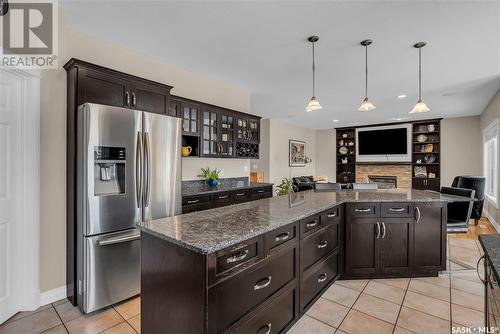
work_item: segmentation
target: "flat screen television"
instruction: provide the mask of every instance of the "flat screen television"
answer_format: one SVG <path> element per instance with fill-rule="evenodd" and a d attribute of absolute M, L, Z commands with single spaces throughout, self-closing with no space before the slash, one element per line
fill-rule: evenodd
<path fill-rule="evenodd" d="M 389 161 L 402 162 L 411 162 L 411 124 L 400 124 L 398 125 L 360 128 L 356 129 L 356 160 L 360 162 L 385 162 Z"/>

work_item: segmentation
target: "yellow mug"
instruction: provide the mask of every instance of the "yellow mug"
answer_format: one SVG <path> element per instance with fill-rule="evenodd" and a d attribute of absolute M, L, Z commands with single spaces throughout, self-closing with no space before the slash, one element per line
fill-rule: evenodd
<path fill-rule="evenodd" d="M 182 149 L 182 156 L 186 157 L 189 156 L 192 151 L 192 150 L 191 146 L 183 146 Z"/>

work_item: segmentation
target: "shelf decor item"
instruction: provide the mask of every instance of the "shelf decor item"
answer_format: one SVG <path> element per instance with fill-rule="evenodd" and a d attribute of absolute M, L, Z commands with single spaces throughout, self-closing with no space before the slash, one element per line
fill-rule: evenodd
<path fill-rule="evenodd" d="M 414 173 L 415 177 L 419 178 L 423 178 L 427 177 L 427 170 L 426 166 L 415 166 L 414 169 Z"/>
<path fill-rule="evenodd" d="M 426 126 L 428 127 L 427 128 L 429 132 L 434 132 L 436 129 L 434 124 L 430 124 Z"/>
<path fill-rule="evenodd" d="M 423 143 L 427 142 L 428 138 L 426 135 L 422 134 L 421 134 L 416 137 L 418 138 L 416 138 L 419 143 Z"/>
<path fill-rule="evenodd" d="M 187 157 L 191 154 L 192 150 L 192 147 L 190 146 L 183 146 L 182 149 L 182 155 L 183 157 Z"/>
<path fill-rule="evenodd" d="M 345 155 L 346 153 L 347 155 L 349 151 L 348 151 L 347 147 L 343 146 L 339 148 L 339 153 Z"/>
<path fill-rule="evenodd" d="M 293 140 L 289 140 L 289 166 L 292 167 L 303 167 L 307 164 L 306 157 L 306 143 L 301 141 Z"/>
<path fill-rule="evenodd" d="M 424 153 L 432 153 L 434 148 L 434 145 L 432 144 L 428 144 L 426 145 L 422 145 L 421 148 L 421 152 Z"/>
<path fill-rule="evenodd" d="M 424 159 L 425 163 L 429 163 L 427 164 L 434 163 L 436 160 L 436 156 L 432 154 L 426 154 L 424 157 Z"/>
<path fill-rule="evenodd" d="M 221 172 L 220 170 L 216 168 L 212 170 L 208 166 L 205 170 L 205 168 L 201 168 L 201 174 L 198 175 L 198 177 L 205 179 L 210 187 L 216 187 L 218 184 L 218 180 Z"/>
<path fill-rule="evenodd" d="M 347 164 L 348 162 L 348 158 L 346 157 L 347 158 L 342 158 L 341 161 L 343 164 Z"/>

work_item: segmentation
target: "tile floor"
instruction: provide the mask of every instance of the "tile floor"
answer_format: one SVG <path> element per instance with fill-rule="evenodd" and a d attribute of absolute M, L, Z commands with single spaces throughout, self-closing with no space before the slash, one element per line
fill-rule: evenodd
<path fill-rule="evenodd" d="M 448 242 L 449 257 L 460 263 L 448 261 L 448 271 L 443 273 L 438 277 L 407 279 L 383 279 L 344 281 L 336 281 L 299 321 L 290 331 L 291 334 L 376 333 L 424 333 L 428 334 L 451 333 L 451 326 L 477 326 L 483 324 L 483 288 L 475 272 L 469 268 L 474 267 L 481 253 L 478 241 L 449 237 Z M 44 306 L 35 311 L 19 313 L 0 326 L 0 334 L 48 333 L 131 334 L 140 333 L 140 298 L 136 297 L 99 312 L 84 316 L 66 300 Z"/>

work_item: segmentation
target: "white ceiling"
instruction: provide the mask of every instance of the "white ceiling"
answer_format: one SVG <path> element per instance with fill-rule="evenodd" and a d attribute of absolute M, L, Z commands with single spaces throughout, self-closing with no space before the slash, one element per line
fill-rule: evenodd
<path fill-rule="evenodd" d="M 281 118 L 295 124 L 313 128 L 325 128 L 390 121 L 402 118 L 407 119 L 437 117 L 453 117 L 480 114 L 500 85 L 500 1 L 202 1 L 133 1 L 93 2 L 64 0 L 62 4 L 72 28 L 160 57 L 163 61 L 177 65 L 219 80 L 242 86 L 252 94 L 252 112 L 265 117 Z M 429 44 L 423 49 L 423 96 L 432 112 L 415 116 L 407 114 L 417 99 L 417 51 L 411 45 L 423 39 Z M 361 113 L 356 110 L 364 95 L 364 51 L 358 42 L 369 37 L 374 41 L 369 50 L 369 96 L 378 108 L 374 112 Z M 305 107 L 311 94 L 311 47 L 306 40 L 309 35 L 320 35 L 316 50 L 316 96 L 323 106 L 321 112 L 305 113 Z M 400 101 L 395 97 L 406 93 L 409 97 Z"/>

